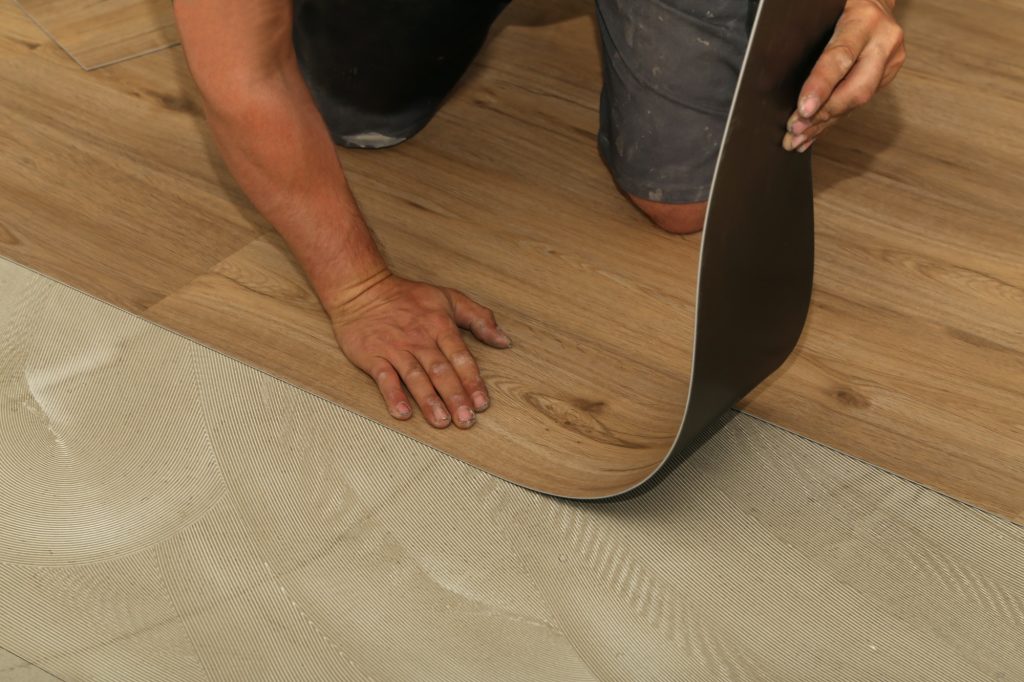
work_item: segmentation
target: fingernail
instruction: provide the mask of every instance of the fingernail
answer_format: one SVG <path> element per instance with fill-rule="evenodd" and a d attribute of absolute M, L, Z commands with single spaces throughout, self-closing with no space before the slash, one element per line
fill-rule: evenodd
<path fill-rule="evenodd" d="M 460 406 L 457 411 L 458 419 L 461 424 L 471 424 L 475 420 L 475 416 L 472 410 L 467 406 Z"/>
<path fill-rule="evenodd" d="M 802 135 L 795 135 L 791 140 L 790 145 L 790 149 L 796 149 L 806 142 L 806 136 L 801 134 Z"/>
<path fill-rule="evenodd" d="M 803 153 L 810 149 L 813 144 L 814 144 L 814 140 L 813 139 L 803 144 L 798 150 L 799 153 Z"/>
<path fill-rule="evenodd" d="M 803 99 L 799 106 L 799 110 L 802 116 L 809 117 L 813 115 L 817 109 L 819 104 L 819 100 L 817 96 L 813 95 L 809 95 Z"/>
<path fill-rule="evenodd" d="M 809 123 L 801 120 L 797 120 L 791 125 L 790 130 L 793 134 L 798 134 L 802 133 L 809 127 Z"/>
<path fill-rule="evenodd" d="M 411 409 L 409 405 L 405 402 L 400 402 L 396 407 L 396 412 L 398 417 L 408 417 L 411 413 Z"/>
<path fill-rule="evenodd" d="M 511 347 L 512 343 L 511 339 L 508 335 L 502 328 L 498 327 L 497 329 L 498 337 L 499 341 L 503 342 L 507 347 Z"/>
<path fill-rule="evenodd" d="M 472 394 L 474 405 L 477 410 L 484 410 L 490 405 L 486 396 L 483 392 L 477 391 Z"/>
<path fill-rule="evenodd" d="M 438 405 L 434 407 L 435 422 L 436 421 L 439 423 L 446 423 L 450 420 L 450 416 L 448 413 L 442 406 Z"/>

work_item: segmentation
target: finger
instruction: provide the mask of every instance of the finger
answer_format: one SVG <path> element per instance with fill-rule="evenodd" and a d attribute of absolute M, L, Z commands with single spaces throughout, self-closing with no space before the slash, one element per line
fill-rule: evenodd
<path fill-rule="evenodd" d="M 804 126 L 802 120 L 790 126 L 792 131 L 784 137 L 783 146 L 788 150 L 794 150 L 811 141 L 849 112 L 867 103 L 880 88 L 888 62 L 888 48 L 881 44 L 872 44 L 865 49 L 860 58 L 841 83 L 836 87 L 828 100 Z"/>
<path fill-rule="evenodd" d="M 404 420 L 411 417 L 412 411 L 405 392 L 402 387 L 401 380 L 396 370 L 386 359 L 377 357 L 367 373 L 374 379 L 384 399 L 389 411 L 393 417 Z"/>
<path fill-rule="evenodd" d="M 450 423 L 451 417 L 437 393 L 429 376 L 419 361 L 410 352 L 404 351 L 391 358 L 391 364 L 396 368 L 427 421 L 437 428 L 444 428 Z"/>
<path fill-rule="evenodd" d="M 906 60 L 906 53 L 905 48 L 901 44 L 895 52 L 890 57 L 886 65 L 885 71 L 880 85 L 880 89 L 889 85 L 895 78 L 898 72 L 900 71 Z"/>
<path fill-rule="evenodd" d="M 806 80 L 798 97 L 797 113 L 804 118 L 809 119 L 828 101 L 837 85 L 843 80 L 853 67 L 870 37 L 870 28 L 866 23 L 845 14 L 840 20 L 834 34 Z"/>
<path fill-rule="evenodd" d="M 481 341 L 490 345 L 501 348 L 511 347 L 512 343 L 507 334 L 499 327 L 491 310 L 477 303 L 458 291 L 449 289 L 448 292 L 453 305 L 454 318 L 459 327 L 469 330 Z"/>
<path fill-rule="evenodd" d="M 489 396 L 475 360 L 463 341 L 457 330 L 453 329 L 451 333 L 442 334 L 438 339 L 438 345 L 458 375 L 465 390 L 471 397 L 473 405 L 476 411 L 484 411 L 489 405 Z"/>
<path fill-rule="evenodd" d="M 460 379 L 451 364 L 436 346 L 432 348 L 425 348 L 414 352 L 419 363 L 427 372 L 434 388 L 447 405 L 449 413 L 454 416 L 456 426 L 463 428 L 469 428 L 474 424 L 476 416 L 463 387 Z"/>
<path fill-rule="evenodd" d="M 836 88 L 823 108 L 828 115 L 827 119 L 834 119 L 868 103 L 879 89 L 888 60 L 888 51 L 884 46 L 875 44 L 867 47 L 847 76 Z"/>
<path fill-rule="evenodd" d="M 783 146 L 789 151 L 800 151 L 800 148 L 817 139 L 823 132 L 837 123 L 841 119 L 837 117 L 819 122 L 815 124 L 800 135 L 795 135 L 787 134 L 783 142 Z"/>

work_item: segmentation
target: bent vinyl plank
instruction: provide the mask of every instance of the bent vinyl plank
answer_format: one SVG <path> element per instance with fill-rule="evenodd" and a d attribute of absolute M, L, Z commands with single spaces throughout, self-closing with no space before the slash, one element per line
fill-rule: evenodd
<path fill-rule="evenodd" d="M 62 679 L 227 680 L 801 680 L 1014 680 L 1024 675 L 1024 529 L 739 412 L 724 416 L 662 484 L 630 499 L 582 503 L 540 495 L 493 477 L 380 424 L 5 259 L 0 262 L 0 536 L 0 647 Z"/>
<path fill-rule="evenodd" d="M 608 411 L 599 383 L 576 377 L 574 390 L 597 400 L 567 400 L 544 386 L 548 382 L 565 385 L 572 377 L 559 378 L 554 362 L 544 373 L 509 373 L 509 379 L 534 389 L 521 390 L 526 403 L 554 421 L 570 426 L 569 436 L 584 436 L 572 444 L 549 441 L 514 457 L 501 457 L 484 447 L 473 450 L 470 439 L 464 439 L 454 454 L 485 470 L 543 493 L 580 498 L 606 497 L 631 490 L 652 476 L 672 453 L 680 458 L 687 445 L 707 426 L 782 363 L 799 336 L 808 304 L 813 264 L 810 158 L 783 153 L 776 140 L 800 85 L 838 16 L 839 3 L 804 5 L 765 0 L 759 10 L 714 183 L 702 249 L 698 295 L 708 300 L 699 309 L 692 377 L 688 399 L 681 392 L 677 400 L 686 402 L 684 419 L 670 449 L 663 442 L 666 425 L 654 423 L 628 408 L 616 410 L 615 420 L 588 419 L 587 411 Z M 609 366 L 615 359 L 606 348 L 595 346 L 586 350 L 598 366 Z M 619 357 L 629 376 L 645 374 L 638 364 Z M 789 37 L 784 47 L 771 37 L 785 28 Z M 515 444 L 518 435 L 513 425 L 503 435 Z M 627 388 L 635 392 L 644 385 L 632 380 Z M 644 402 L 633 397 L 631 407 L 645 408 Z M 495 436 L 479 428 L 473 434 Z M 729 245 L 743 243 L 742 250 Z"/>
<path fill-rule="evenodd" d="M 818 281 L 805 333 L 789 363 L 743 403 L 746 409 L 1009 518 L 1021 518 L 1024 475 L 1019 433 L 1024 354 L 1019 327 L 1020 260 L 1024 250 L 1017 224 L 1020 138 L 974 134 L 985 126 L 1011 131 L 1019 128 L 1020 67 L 1006 57 L 1024 13 L 1003 3 L 981 2 L 968 9 L 946 0 L 930 0 L 905 7 L 913 58 L 889 92 L 816 145 Z M 581 18 L 550 26 L 520 26 L 509 20 L 436 120 L 419 137 L 391 152 L 341 153 L 362 206 L 399 273 L 463 288 L 496 311 L 518 346 L 509 354 L 473 346 L 495 393 L 495 405 L 471 432 L 436 432 L 419 422 L 395 426 L 442 449 L 521 467 L 519 452 L 549 452 L 556 463 L 581 449 L 618 456 L 626 448 L 639 467 L 662 456 L 675 437 L 686 389 L 697 241 L 660 235 L 618 197 L 593 149 L 599 69 L 590 23 Z M 295 264 L 227 177 L 204 131 L 198 101 L 177 48 L 88 73 L 79 70 L 12 6 L 4 4 L 2 44 L 4 89 L 20 96 L 5 99 L 0 202 L 0 252 L 385 422 L 390 422 L 371 381 L 347 365 Z M 972 31 L 982 31 L 986 41 L 963 41 Z"/>

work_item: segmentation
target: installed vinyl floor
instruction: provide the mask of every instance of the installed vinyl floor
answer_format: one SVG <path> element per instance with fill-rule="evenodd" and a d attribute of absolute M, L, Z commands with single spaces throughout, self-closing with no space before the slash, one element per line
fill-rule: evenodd
<path fill-rule="evenodd" d="M 43 31 L 49 35 L 84 69 L 95 69 L 174 45 L 179 41 L 173 14 L 172 0 L 16 0 Z"/>
<path fill-rule="evenodd" d="M 1024 667 L 1024 529 L 749 416 L 732 412 L 659 487 L 626 501 L 578 504 L 538 495 L 471 468 L 426 445 L 101 301 L 0 258 L 0 552 L 0 646 L 34 668 L 0 658 L 2 680 L 47 679 L 40 670 L 66 681 L 151 680 L 379 680 L 577 680 L 710 681 L 1023 680 Z"/>
<path fill-rule="evenodd" d="M 913 0 L 899 4 L 909 35 L 911 61 L 890 91 L 819 144 L 817 154 L 819 256 L 816 295 L 805 337 L 791 362 L 743 405 L 746 410 L 1013 520 L 1024 520 L 1024 384 L 1022 183 L 1024 75 L 1014 48 L 1024 27 L 1024 9 L 1004 0 Z M 609 470 L 661 455 L 678 425 L 686 381 L 696 241 L 658 234 L 618 196 L 593 150 L 599 70 L 590 20 L 580 15 L 555 24 L 525 26 L 511 18 L 487 49 L 463 86 L 423 135 L 392 151 L 342 154 L 363 207 L 399 273 L 462 288 L 495 309 L 517 343 L 512 353 L 476 347 L 496 400 L 472 432 L 434 431 L 420 421 L 396 426 L 420 441 L 500 473 L 547 475 L 597 465 Z M 347 365 L 301 275 L 270 229 L 253 213 L 213 153 L 196 96 L 177 47 L 85 74 L 12 3 L 2 2 L 2 88 L 18 95 L 0 100 L 4 154 L 0 161 L 0 252 L 383 422 L 390 422 L 370 381 Z"/>

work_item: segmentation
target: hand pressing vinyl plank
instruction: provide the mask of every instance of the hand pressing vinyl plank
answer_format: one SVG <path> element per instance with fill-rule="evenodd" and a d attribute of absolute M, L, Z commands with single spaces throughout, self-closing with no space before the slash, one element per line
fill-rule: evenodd
<path fill-rule="evenodd" d="M 490 151 L 473 140 L 474 130 L 492 123 L 494 140 L 511 139 L 522 129 L 454 101 L 443 115 L 449 119 L 471 114 L 477 118 L 460 122 L 466 139 L 447 137 L 444 148 L 420 137 L 398 155 L 377 152 L 346 155 L 346 165 L 356 193 L 398 272 L 415 279 L 446 280 L 458 277 L 476 288 L 468 292 L 494 310 L 518 343 L 510 353 L 473 346 L 492 392 L 493 406 L 472 430 L 433 429 L 422 420 L 411 420 L 400 425 L 388 419 L 375 392 L 358 390 L 367 380 L 351 367 L 341 367 L 332 345 L 330 326 L 313 314 L 315 300 L 305 300 L 308 314 L 281 292 L 281 284 L 298 275 L 277 237 L 267 236 L 222 262 L 209 274 L 149 310 L 146 317 L 167 323 L 370 416 L 488 472 L 537 491 L 581 499 L 604 498 L 627 492 L 655 474 L 672 453 L 680 460 L 689 442 L 783 362 L 799 336 L 809 301 L 814 243 L 809 156 L 785 153 L 778 144 L 800 84 L 819 53 L 841 9 L 841 3 L 763 3 L 754 29 L 731 120 L 724 140 L 704 235 L 690 404 L 679 428 L 685 393 L 687 298 L 694 291 L 686 253 L 656 248 L 664 234 L 606 234 L 619 255 L 620 281 L 659 253 L 650 273 L 660 273 L 667 258 L 672 272 L 649 275 L 647 284 L 657 282 L 656 292 L 634 282 L 608 281 L 618 273 L 601 271 L 611 245 L 602 251 L 585 241 L 584 226 L 591 235 L 601 233 L 592 205 L 581 208 L 528 181 L 506 177 L 509 194 L 533 196 L 536 204 L 570 206 L 563 221 L 527 206 L 522 213 L 501 196 L 451 196 L 469 171 L 491 180 L 517 162 L 518 147 Z M 516 96 L 497 90 L 517 77 L 502 73 L 499 81 L 481 77 L 474 97 Z M 409 165 L 431 169 L 415 186 L 394 182 Z M 289 358 L 271 358 L 277 335 L 284 329 L 291 345 Z M 482 235 L 474 216 L 503 216 Z M 558 170 L 542 149 L 530 158 L 536 165 L 551 164 L 547 177 Z M 657 305 L 665 292 L 676 292 L 679 304 Z M 544 117 L 520 110 L 521 117 L 543 126 Z M 561 227 L 546 234 L 536 232 L 548 220 Z M 288 290 L 304 290 L 296 279 Z"/>
<path fill-rule="evenodd" d="M 810 271 L 810 183 L 807 157 L 784 154 L 777 146 L 797 85 L 834 17 L 794 24 L 796 11 L 778 3 L 762 7 L 721 163 L 706 228 L 697 360 L 706 364 L 697 374 L 683 438 L 676 438 L 685 401 L 696 244 L 652 229 L 613 193 L 605 170 L 593 160 L 594 88 L 598 75 L 593 54 L 575 49 L 593 29 L 581 20 L 552 28 L 572 40 L 553 40 L 546 30 L 511 31 L 495 40 L 492 56 L 441 112 L 437 125 L 398 151 L 346 155 L 348 172 L 368 218 L 401 274 L 463 287 L 495 311 L 517 341 L 511 352 L 477 348 L 495 404 L 472 430 L 436 430 L 417 419 L 398 426 L 388 417 L 370 380 L 341 357 L 327 321 L 277 237 L 268 233 L 215 260 L 211 268 L 143 310 L 144 316 L 303 386 L 502 478 L 554 495 L 583 498 L 609 497 L 633 488 L 657 470 L 674 444 L 680 453 L 690 437 L 762 379 L 786 356 L 802 322 Z M 132 133 L 137 155 L 179 161 L 156 142 L 200 147 L 194 113 L 180 107 L 171 114 L 152 113 L 136 132 L 134 117 L 121 116 L 120 138 Z M 152 68 L 180 69 L 180 54 L 160 54 L 97 73 L 87 86 L 131 87 L 133 92 L 160 92 Z M 150 231 L 192 245 L 180 212 L 203 206 L 230 224 L 239 219 L 214 201 L 178 201 L 163 217 L 164 195 L 149 191 L 150 213 L 161 214 L 161 228 Z M 761 254 L 767 271 L 731 272 L 750 254 Z M 183 173 L 167 180 L 180 198 L 208 185 L 201 181 L 182 186 Z M 780 300 L 747 299 L 742 281 Z M 763 177 L 772 177 L 776 192 L 767 195 L 742 183 L 760 187 Z M 758 315 L 759 304 L 774 305 L 779 315 Z M 38 231 L 24 231 L 26 253 Z M 72 279 L 72 284 L 94 290 L 89 280 Z M 504 192 L 480 192 L 480 186 L 501 186 Z M 756 280 L 780 276 L 766 287 Z M 219 234 L 213 225 L 200 234 Z M 49 65 L 26 62 L 40 71 Z"/>

